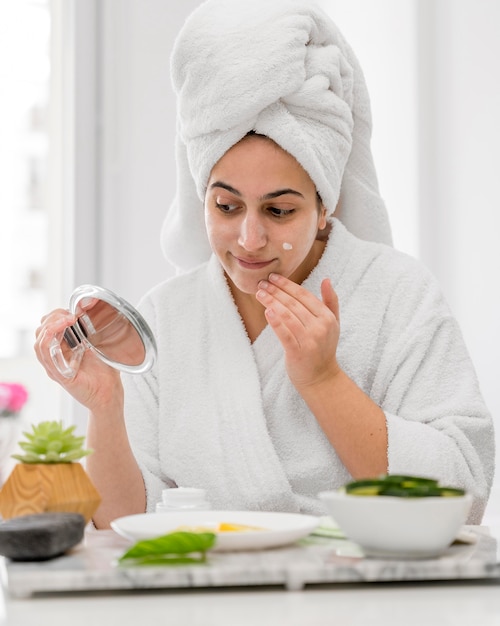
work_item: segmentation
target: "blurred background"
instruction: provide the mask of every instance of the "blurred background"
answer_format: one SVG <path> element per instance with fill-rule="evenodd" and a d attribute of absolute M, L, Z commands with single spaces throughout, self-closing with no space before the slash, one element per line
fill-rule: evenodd
<path fill-rule="evenodd" d="M 68 303 L 70 293 L 78 284 L 95 283 L 109 288 L 135 304 L 148 289 L 172 274 L 160 251 L 159 230 L 175 189 L 174 137 L 175 103 L 170 83 L 169 58 L 175 35 L 197 0 L 0 0 L 0 381 L 23 383 L 30 395 L 21 415 L 26 422 L 60 418 L 85 428 L 85 417 L 44 373 L 32 354 L 34 331 L 45 312 Z M 500 226 L 498 197 L 500 129 L 500 2 L 489 0 L 319 0 L 352 44 L 364 69 L 371 97 L 374 126 L 373 147 L 381 191 L 390 215 L 396 247 L 420 259 L 436 275 L 459 322 L 477 370 L 485 400 L 498 423 L 500 419 L 499 312 Z M 500 493 L 497 485 L 492 502 L 500 509 Z"/>

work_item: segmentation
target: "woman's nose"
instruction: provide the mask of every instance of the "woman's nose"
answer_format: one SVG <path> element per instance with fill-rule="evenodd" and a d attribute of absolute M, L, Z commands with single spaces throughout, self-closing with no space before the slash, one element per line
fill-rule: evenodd
<path fill-rule="evenodd" d="M 238 240 L 238 244 L 246 250 L 249 251 L 255 251 L 264 247 L 267 242 L 267 236 L 265 227 L 262 223 L 258 216 L 253 216 L 247 214 L 242 221 L 240 225 L 240 231 Z"/>

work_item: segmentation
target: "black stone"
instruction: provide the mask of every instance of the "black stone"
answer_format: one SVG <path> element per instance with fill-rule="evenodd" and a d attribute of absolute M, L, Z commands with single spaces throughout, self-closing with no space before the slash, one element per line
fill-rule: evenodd
<path fill-rule="evenodd" d="M 20 561 L 37 561 L 50 559 L 63 554 L 72 547 L 80 542 L 83 538 L 85 526 L 85 518 L 77 513 L 57 512 L 55 513 L 45 513 L 21 516 L 4 521 L 0 523 L 0 554 L 13 560 Z"/>

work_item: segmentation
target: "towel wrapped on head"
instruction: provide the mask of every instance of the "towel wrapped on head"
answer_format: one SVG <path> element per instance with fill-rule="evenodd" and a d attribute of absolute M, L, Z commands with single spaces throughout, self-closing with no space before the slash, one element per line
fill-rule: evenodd
<path fill-rule="evenodd" d="M 165 257 L 180 270 L 187 270 L 207 260 L 211 254 L 204 223 L 203 201 L 211 170 L 224 153 L 251 131 L 267 136 L 296 158 L 312 179 L 329 214 L 338 217 L 352 233 L 364 239 L 391 243 L 391 234 L 385 207 L 380 195 L 370 147 L 371 131 L 370 103 L 363 75 L 356 58 L 336 26 L 320 8 L 306 0 L 207 0 L 189 16 L 176 41 L 171 60 L 172 79 L 178 102 L 176 151 L 177 165 L 177 191 L 162 228 L 161 240 Z"/>

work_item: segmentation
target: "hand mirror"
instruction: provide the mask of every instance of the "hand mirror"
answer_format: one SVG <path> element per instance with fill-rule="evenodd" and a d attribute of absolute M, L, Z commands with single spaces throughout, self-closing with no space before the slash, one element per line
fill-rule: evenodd
<path fill-rule="evenodd" d="M 61 336 L 54 338 L 49 349 L 53 361 L 59 372 L 67 378 L 72 378 L 76 375 L 85 351 L 89 349 L 104 362 L 118 370 L 130 373 L 145 373 L 152 367 L 157 353 L 156 343 L 150 328 L 139 312 L 126 301 L 107 289 L 91 285 L 82 285 L 74 290 L 70 298 L 69 310 L 77 317 L 76 323 L 65 330 Z"/>

